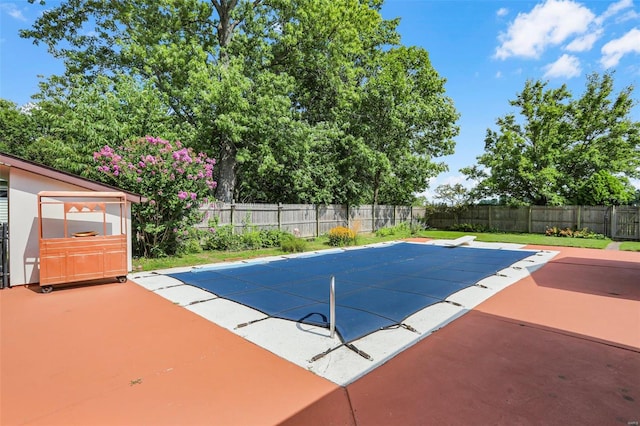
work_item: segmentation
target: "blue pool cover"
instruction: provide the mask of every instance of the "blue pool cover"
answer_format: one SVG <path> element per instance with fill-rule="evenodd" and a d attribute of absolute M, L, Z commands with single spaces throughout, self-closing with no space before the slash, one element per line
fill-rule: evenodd
<path fill-rule="evenodd" d="M 329 328 L 329 285 L 331 275 L 336 277 L 336 329 L 344 343 L 349 343 L 380 329 L 399 325 L 409 316 L 428 306 L 441 302 L 451 295 L 531 255 L 531 251 L 499 250 L 471 248 L 451 248 L 420 244 L 398 243 L 369 248 L 336 252 L 315 256 L 291 258 L 263 263 L 249 264 L 231 268 L 200 269 L 168 275 L 183 282 L 209 291 L 220 297 L 249 306 L 270 316 Z"/>

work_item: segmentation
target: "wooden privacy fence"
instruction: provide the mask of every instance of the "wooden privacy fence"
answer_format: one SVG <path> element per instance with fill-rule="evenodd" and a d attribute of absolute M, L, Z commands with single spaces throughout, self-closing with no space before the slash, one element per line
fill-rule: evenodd
<path fill-rule="evenodd" d="M 458 212 L 435 212 L 427 217 L 427 223 L 433 227 L 444 229 L 454 225 L 464 224 L 483 225 L 504 232 L 544 233 L 548 227 L 571 228 L 587 228 L 593 232 L 602 234 L 615 239 L 640 240 L 640 227 L 638 221 L 640 214 L 640 207 L 622 206 L 526 206 L 518 207 L 480 205 L 468 207 Z"/>
<path fill-rule="evenodd" d="M 484 205 L 470 206 L 458 211 L 435 211 L 422 207 L 377 205 L 349 206 L 341 205 L 273 204 L 214 203 L 200 208 L 204 215 L 204 221 L 197 226 L 203 228 L 208 226 L 209 220 L 216 218 L 219 225 L 233 225 L 235 231 L 240 232 L 249 224 L 261 229 L 278 229 L 292 233 L 297 233 L 303 237 L 311 237 L 326 234 L 332 227 L 343 226 L 365 232 L 373 232 L 380 228 L 394 226 L 403 222 L 414 224 L 425 223 L 432 227 L 446 229 L 454 225 L 465 224 L 482 225 L 504 232 L 544 233 L 548 227 L 573 228 L 588 228 L 594 232 L 617 239 L 640 240 L 640 207 L 588 206 L 529 206 L 517 207 Z"/>
<path fill-rule="evenodd" d="M 280 204 L 214 203 L 201 207 L 200 211 L 204 213 L 204 219 L 197 227 L 204 228 L 209 226 L 209 221 L 217 218 L 218 225 L 232 225 L 235 232 L 240 232 L 249 225 L 262 229 L 276 229 L 298 234 L 303 237 L 311 237 L 323 235 L 336 226 L 344 226 L 364 232 L 371 232 L 384 227 L 394 226 L 403 222 L 407 222 L 413 224 L 422 223 L 425 217 L 426 207 L 418 207 L 378 205 L 379 206 L 365 205 L 356 207 L 343 205 Z"/>

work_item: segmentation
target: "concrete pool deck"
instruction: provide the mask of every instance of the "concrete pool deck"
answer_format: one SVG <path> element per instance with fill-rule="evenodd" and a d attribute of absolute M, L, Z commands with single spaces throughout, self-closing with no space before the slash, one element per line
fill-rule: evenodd
<path fill-rule="evenodd" d="M 291 362 L 134 283 L 72 287 L 44 295 L 24 286 L 0 291 L 0 424 L 89 424 L 94 425 L 179 424 L 183 425 L 312 424 L 630 424 L 640 419 L 640 271 L 640 253 L 549 247 L 526 247 L 534 250 L 559 251 L 547 264 L 474 307 L 467 313 L 343 387 Z"/>

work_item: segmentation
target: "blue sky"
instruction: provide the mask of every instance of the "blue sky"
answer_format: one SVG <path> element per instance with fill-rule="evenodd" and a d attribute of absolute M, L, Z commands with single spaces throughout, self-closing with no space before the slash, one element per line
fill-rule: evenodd
<path fill-rule="evenodd" d="M 583 93 L 587 74 L 594 72 L 614 71 L 617 90 L 632 84 L 637 88 L 633 96 L 640 100 L 640 7 L 631 0 L 605 1 L 550 0 L 538 1 L 517 0 L 503 1 L 481 0 L 386 0 L 382 13 L 385 18 L 401 17 L 399 29 L 403 44 L 422 46 L 429 52 L 433 66 L 447 81 L 446 88 L 460 114 L 460 134 L 456 139 L 456 153 L 443 159 L 449 166 L 450 170 L 431 181 L 431 189 L 442 183 L 465 183 L 459 168 L 474 164 L 475 158 L 483 152 L 486 129 L 493 126 L 496 118 L 514 110 L 508 103 L 522 89 L 527 78 L 548 80 L 552 88 L 566 83 L 576 97 Z M 22 0 L 0 0 L 0 97 L 24 105 L 37 90 L 38 75 L 46 76 L 63 72 L 62 64 L 50 56 L 44 46 L 34 46 L 30 40 L 19 39 L 18 29 L 29 27 L 44 8 Z M 640 122 L 640 106 L 635 106 L 632 118 Z"/>

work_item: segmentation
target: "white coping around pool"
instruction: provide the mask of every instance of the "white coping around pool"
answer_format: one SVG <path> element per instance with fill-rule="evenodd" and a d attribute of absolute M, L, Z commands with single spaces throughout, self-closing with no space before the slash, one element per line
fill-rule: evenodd
<path fill-rule="evenodd" d="M 164 274 L 188 271 L 195 267 L 187 267 L 130 274 L 129 278 L 134 282 L 264 348 L 279 356 L 335 383 L 344 386 L 356 380 L 475 307 L 498 292 L 527 276 L 553 258 L 560 252 L 527 250 L 531 252 L 530 256 L 469 287 L 450 296 L 445 301 L 425 308 L 407 318 L 403 323 L 413 329 L 398 327 L 379 330 L 351 343 L 356 348 L 370 356 L 370 360 L 343 345 L 337 334 L 331 339 L 329 329 L 276 318 L 269 318 L 265 314 L 241 304 L 219 297 L 212 293 L 183 283 Z M 290 257 L 302 257 L 397 243 L 391 242 L 372 245 L 341 249 L 331 249 L 314 252 L 200 266 L 195 268 L 225 268 L 252 263 L 262 263 Z M 498 249 L 521 250 L 523 246 L 515 244 L 471 242 L 467 247 Z M 412 243 L 446 246 L 449 240 L 433 240 L 425 243 Z M 328 350 L 339 347 L 316 360 L 311 359 Z M 463 250 L 467 248 L 460 246 L 451 250 Z M 252 324 L 240 327 L 238 325 L 247 323 Z"/>

